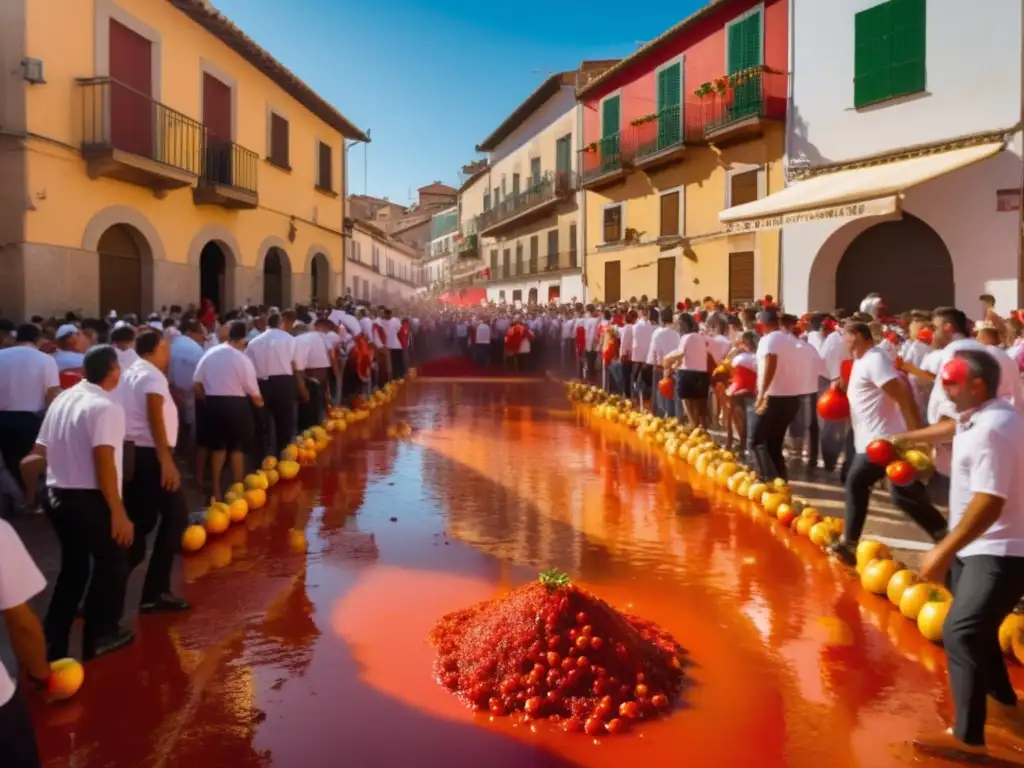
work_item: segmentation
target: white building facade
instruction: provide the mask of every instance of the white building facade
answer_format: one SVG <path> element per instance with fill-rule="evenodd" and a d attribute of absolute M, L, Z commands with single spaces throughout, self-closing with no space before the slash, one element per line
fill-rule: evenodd
<path fill-rule="evenodd" d="M 417 293 L 422 281 L 422 264 L 415 249 L 392 238 L 374 225 L 356 220 L 354 224 L 351 236 L 347 241 L 346 288 L 348 293 L 356 299 L 381 304 L 410 297 Z"/>
<path fill-rule="evenodd" d="M 786 161 L 790 177 L 786 189 L 758 201 L 722 212 L 722 221 L 736 231 L 782 226 L 781 300 L 790 312 L 855 308 L 867 292 L 879 292 L 893 312 L 954 304 L 976 318 L 981 294 L 993 294 L 1002 313 L 1019 305 L 1021 222 L 1022 13 L 1020 0 L 980 0 L 968 6 L 957 0 L 795 0 L 791 2 L 791 98 L 787 122 Z"/>

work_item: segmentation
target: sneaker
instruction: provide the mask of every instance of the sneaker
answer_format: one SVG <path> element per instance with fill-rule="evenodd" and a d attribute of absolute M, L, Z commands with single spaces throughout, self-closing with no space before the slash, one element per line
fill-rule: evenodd
<path fill-rule="evenodd" d="M 826 550 L 830 555 L 840 560 L 848 566 L 855 567 L 857 563 L 856 556 L 856 543 L 847 542 L 843 539 L 839 539 L 832 543 Z"/>

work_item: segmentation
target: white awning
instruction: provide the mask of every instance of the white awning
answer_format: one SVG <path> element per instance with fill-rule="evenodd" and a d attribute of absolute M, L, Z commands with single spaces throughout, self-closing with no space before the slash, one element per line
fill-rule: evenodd
<path fill-rule="evenodd" d="M 731 233 L 779 228 L 787 224 L 828 219 L 844 219 L 893 214 L 899 209 L 899 198 L 907 189 L 992 156 L 1005 148 L 1002 142 L 989 143 L 878 165 L 827 173 L 799 182 L 759 200 L 735 206 L 720 212 L 719 217 Z"/>

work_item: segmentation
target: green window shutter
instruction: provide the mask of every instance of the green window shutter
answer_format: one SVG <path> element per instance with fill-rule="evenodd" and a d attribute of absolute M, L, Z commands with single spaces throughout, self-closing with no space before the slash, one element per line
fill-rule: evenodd
<path fill-rule="evenodd" d="M 618 133 L 620 129 L 620 98 L 617 94 L 615 97 L 609 98 L 603 102 L 602 113 L 602 138 L 606 138 Z"/>
<path fill-rule="evenodd" d="M 556 147 L 556 172 L 560 174 L 568 174 L 571 170 L 571 150 L 570 137 L 566 136 L 557 140 Z"/>
<path fill-rule="evenodd" d="M 926 78 L 926 0 L 891 0 L 891 89 L 894 96 L 924 91 Z"/>
<path fill-rule="evenodd" d="M 742 22 L 731 24 L 728 28 L 728 36 L 727 40 L 728 50 L 728 74 L 733 74 L 743 69 L 743 52 L 744 26 Z"/>
<path fill-rule="evenodd" d="M 759 66 L 762 62 L 761 37 L 761 16 L 759 12 L 751 15 L 742 23 L 743 29 L 742 69 Z"/>
<path fill-rule="evenodd" d="M 678 62 L 658 72 L 657 87 L 657 99 L 658 111 L 679 105 L 681 98 L 681 68 Z"/>
<path fill-rule="evenodd" d="M 890 3 L 886 2 L 855 14 L 855 25 L 854 104 L 859 107 L 890 98 L 893 92 L 891 79 L 892 63 L 892 31 L 890 12 Z"/>

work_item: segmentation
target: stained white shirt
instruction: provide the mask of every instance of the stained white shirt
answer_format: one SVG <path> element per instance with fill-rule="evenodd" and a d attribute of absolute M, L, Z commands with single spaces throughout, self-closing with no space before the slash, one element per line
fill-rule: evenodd
<path fill-rule="evenodd" d="M 162 399 L 163 419 L 168 445 L 173 448 L 176 444 L 178 434 L 179 420 L 178 410 L 170 392 L 170 385 L 164 373 L 148 361 L 141 358 L 122 373 L 117 392 L 117 399 L 124 410 L 126 439 L 141 447 L 156 448 L 148 416 L 148 394 L 159 395 Z"/>
<path fill-rule="evenodd" d="M 645 319 L 639 319 L 634 325 L 632 344 L 632 360 L 642 364 L 646 362 L 650 346 L 651 341 L 655 328 L 652 324 Z"/>
<path fill-rule="evenodd" d="M 960 558 L 982 555 L 1024 557 L 1024 418 L 1005 400 L 1000 398 L 985 404 L 964 421 L 959 422 L 953 444 L 949 512 L 950 529 L 955 527 L 961 520 L 974 495 L 981 493 L 1004 499 L 1004 506 L 996 522 L 958 553 Z"/>
<path fill-rule="evenodd" d="M 797 341 L 792 335 L 776 329 L 760 339 L 757 351 L 758 371 L 762 372 L 766 369 L 765 360 L 768 354 L 776 355 L 777 362 L 773 379 L 764 395 L 779 397 L 801 395 L 804 383 L 802 375 L 799 370 L 800 356 L 796 346 Z"/>
<path fill-rule="evenodd" d="M 847 387 L 847 394 L 850 404 L 851 422 L 854 433 L 854 445 L 856 453 L 865 453 L 868 444 L 879 438 L 887 438 L 905 431 L 907 426 L 897 402 L 883 391 L 883 386 L 899 378 L 895 366 L 887 352 L 877 347 L 872 347 L 861 358 L 854 361 Z"/>
<path fill-rule="evenodd" d="M 46 447 L 47 461 L 47 486 L 65 489 L 98 489 L 93 453 L 95 447 L 108 446 L 113 447 L 119 489 L 122 481 L 123 447 L 125 436 L 125 414 L 121 406 L 103 388 L 83 380 L 77 385 L 61 393 L 52 403 L 45 416 L 36 442 Z"/>
<path fill-rule="evenodd" d="M 46 390 L 60 387 L 59 367 L 53 357 L 33 346 L 17 345 L 4 349 L 0 349 L 0 411 L 14 411 L 40 413 L 46 408 Z"/>
<path fill-rule="evenodd" d="M 304 356 L 298 348 L 298 339 L 280 328 L 269 328 L 248 344 L 245 354 L 253 363 L 258 378 L 292 375 L 294 370 L 293 365 L 303 371 L 306 366 L 297 364 L 305 362 Z"/>
<path fill-rule="evenodd" d="M 57 364 L 59 371 L 62 371 L 71 369 L 82 368 L 84 364 L 84 354 L 67 350 L 59 350 L 53 353 L 53 357 Z"/>
<path fill-rule="evenodd" d="M 234 397 L 259 396 L 259 390 L 255 367 L 247 356 L 227 343 L 223 343 L 205 352 L 196 367 L 193 377 L 193 381 L 202 385 L 206 396 L 221 396 Z"/>
<path fill-rule="evenodd" d="M 0 519 L 0 612 L 6 611 L 26 603 L 44 590 L 46 586 L 46 580 L 30 555 L 14 529 L 7 521 Z M 0 661 L 0 708 L 11 700 L 16 690 L 15 682 Z"/>

